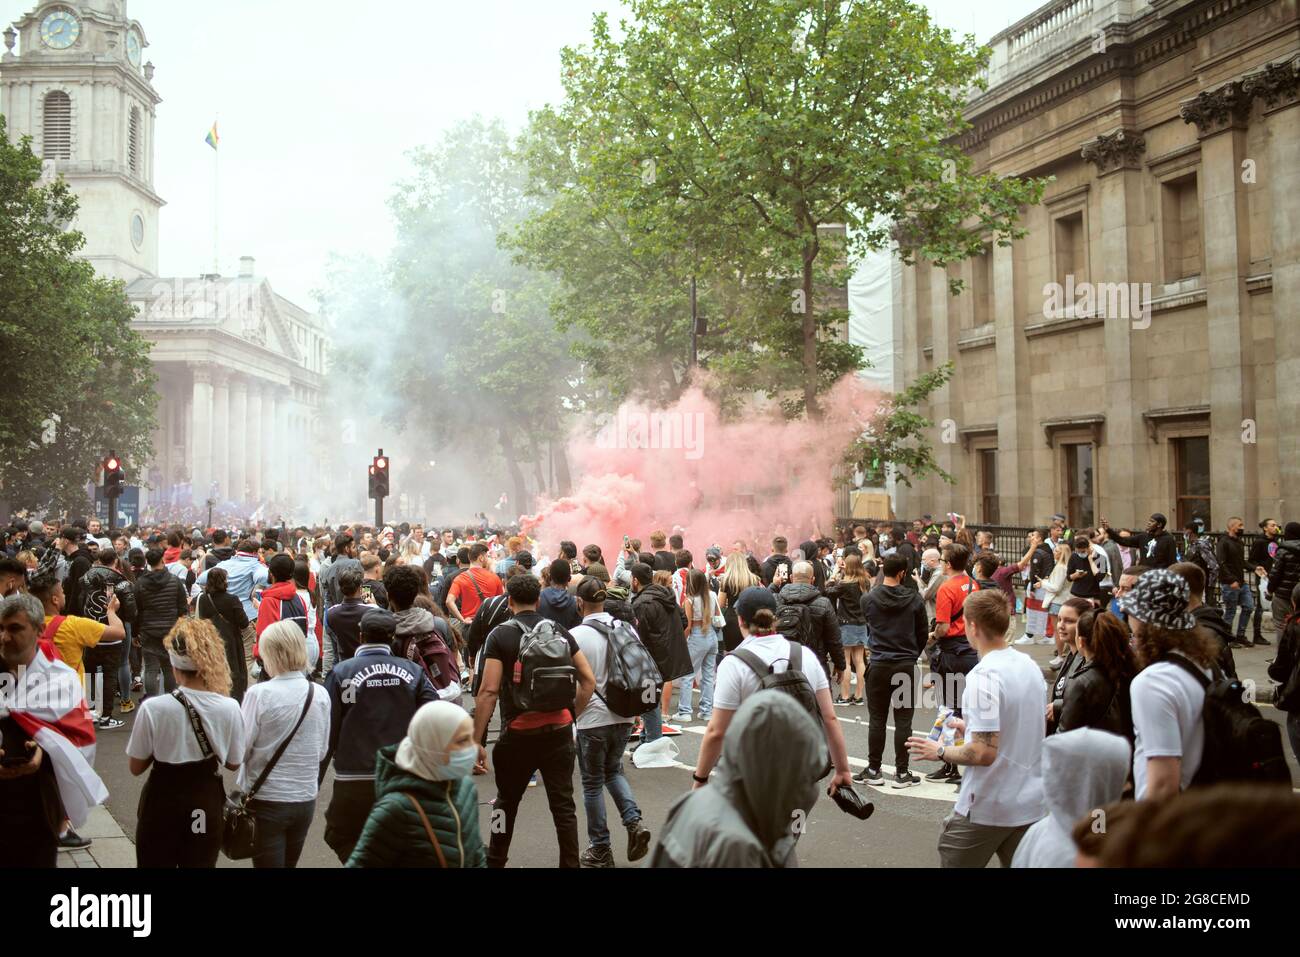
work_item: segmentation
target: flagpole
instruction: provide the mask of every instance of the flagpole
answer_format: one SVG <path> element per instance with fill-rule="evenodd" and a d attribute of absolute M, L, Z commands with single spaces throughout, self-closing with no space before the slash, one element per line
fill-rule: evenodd
<path fill-rule="evenodd" d="M 219 165 L 220 154 L 219 141 L 213 145 L 214 158 L 213 163 L 213 274 L 220 276 L 219 257 L 219 230 L 220 190 Z M 219 113 L 213 125 L 214 134 L 219 128 Z"/>

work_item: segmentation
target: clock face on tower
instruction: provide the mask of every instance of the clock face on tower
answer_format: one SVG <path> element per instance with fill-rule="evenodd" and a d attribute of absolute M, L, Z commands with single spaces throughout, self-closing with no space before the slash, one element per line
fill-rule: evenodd
<path fill-rule="evenodd" d="M 140 67 L 142 48 L 140 37 L 134 30 L 127 34 L 126 47 L 127 55 L 130 63 L 134 66 Z"/>
<path fill-rule="evenodd" d="M 139 249 L 143 246 L 145 229 L 145 225 L 142 216 L 138 213 L 133 215 L 131 223 L 131 236 L 133 244 Z"/>
<path fill-rule="evenodd" d="M 64 10 L 56 10 L 45 17 L 41 26 L 41 38 L 44 44 L 52 49 L 61 50 L 68 49 L 76 43 L 81 30 L 80 22 L 71 12 Z"/>

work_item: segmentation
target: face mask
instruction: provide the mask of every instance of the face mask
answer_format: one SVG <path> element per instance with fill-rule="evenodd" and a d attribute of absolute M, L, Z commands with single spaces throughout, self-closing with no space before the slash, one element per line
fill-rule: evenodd
<path fill-rule="evenodd" d="M 469 776 L 477 760 L 477 748 L 470 747 L 461 750 L 449 752 L 447 765 L 434 768 L 435 780 L 456 780 Z"/>

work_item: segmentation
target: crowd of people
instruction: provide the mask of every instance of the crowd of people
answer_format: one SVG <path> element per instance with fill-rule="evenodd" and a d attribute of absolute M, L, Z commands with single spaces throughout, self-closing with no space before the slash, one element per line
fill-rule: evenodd
<path fill-rule="evenodd" d="M 1071 531 L 1061 516 L 1030 533 L 1018 554 L 998 554 L 992 532 L 948 518 L 842 526 L 835 536 L 691 544 L 683 530 L 547 550 L 518 528 L 391 526 L 229 528 L 135 527 L 109 534 L 97 520 L 15 525 L 0 540 L 0 866 L 54 866 L 59 851 L 90 845 L 76 830 L 109 794 L 93 767 L 125 749 L 131 775 L 146 775 L 134 837 L 139 867 L 213 867 L 222 852 L 261 867 L 295 867 L 308 840 L 318 803 L 325 800 L 325 843 L 345 866 L 505 867 L 520 805 L 531 786 L 545 788 L 562 867 L 614 867 L 619 857 L 656 866 L 793 866 L 801 827 L 822 789 L 847 813 L 869 818 L 872 789 L 905 790 L 927 781 L 953 787 L 954 806 L 936 841 L 943 866 L 1085 866 L 1191 862 L 1151 835 L 1176 832 L 1187 816 L 1255 805 L 1290 821 L 1258 853 L 1300 859 L 1300 831 L 1280 734 L 1239 691 L 1234 650 L 1267 644 L 1262 612 L 1267 602 L 1277 647 L 1269 668 L 1293 753 L 1300 751 L 1300 523 L 1260 522 L 1262 536 L 1247 550 L 1239 518 L 1212 545 L 1194 525 L 1175 537 L 1156 513 L 1139 533 L 1109 525 Z M 654 750 L 692 724 L 704 729 L 690 784 L 660 822 L 645 818 L 623 766 L 630 748 Z M 838 715 L 861 706 L 868 719 L 867 761 L 854 772 Z M 491 773 L 496 790 L 483 828 L 474 776 Z M 1047 672 L 1017 646 L 1052 645 Z M 585 810 L 586 844 L 579 837 L 574 770 Z M 611 838 L 606 791 L 626 838 Z M 1197 863 L 1220 860 L 1200 841 Z M 884 764 L 891 725 L 893 765 Z M 237 775 L 228 795 L 222 770 Z"/>

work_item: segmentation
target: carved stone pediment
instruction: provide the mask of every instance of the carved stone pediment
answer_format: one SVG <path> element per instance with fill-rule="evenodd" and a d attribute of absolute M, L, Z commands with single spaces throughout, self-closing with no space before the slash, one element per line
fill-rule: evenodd
<path fill-rule="evenodd" d="M 1146 149 L 1145 139 L 1141 133 L 1135 131 L 1121 129 L 1100 136 L 1084 144 L 1081 150 L 1081 158 L 1096 165 L 1099 175 L 1121 169 L 1141 169 L 1141 157 Z"/>

